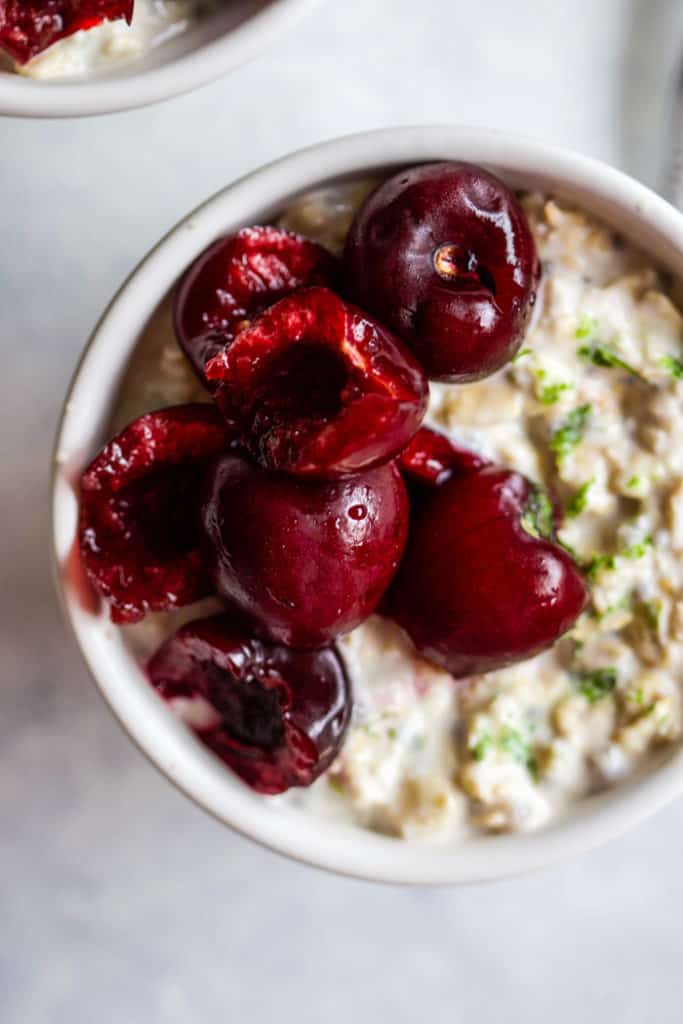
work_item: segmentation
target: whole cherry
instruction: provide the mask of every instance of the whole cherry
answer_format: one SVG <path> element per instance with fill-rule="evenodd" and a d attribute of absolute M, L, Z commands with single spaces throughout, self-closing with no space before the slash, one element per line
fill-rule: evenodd
<path fill-rule="evenodd" d="M 408 502 L 404 484 L 396 467 L 392 463 L 330 482 L 304 481 L 264 471 L 234 454 L 219 458 L 207 475 L 201 510 L 206 562 L 218 593 L 251 619 L 266 638 L 294 647 L 311 648 L 323 646 L 362 622 L 374 610 L 397 569 L 405 544 L 408 526 Z"/>
<path fill-rule="evenodd" d="M 249 785 L 260 793 L 275 794 L 294 786 L 308 786 L 329 766 L 339 750 L 351 715 L 351 693 L 344 666 L 336 652 L 330 648 L 317 651 L 296 651 L 255 638 L 242 621 L 227 614 L 190 622 L 168 639 L 149 660 L 147 670 L 151 682 L 165 699 L 201 697 L 211 705 L 216 717 L 208 728 L 196 730 L 201 740 Z"/>
<path fill-rule="evenodd" d="M 465 383 L 487 376 L 507 362 L 519 348 L 535 299 L 540 267 L 528 222 L 512 190 L 483 168 L 461 162 L 423 165 L 400 172 L 381 184 L 360 207 L 348 235 L 344 257 L 347 285 L 351 298 L 376 316 L 411 347 L 431 379 Z"/>
<path fill-rule="evenodd" d="M 412 510 L 411 531 L 403 562 L 383 604 L 383 611 L 404 629 L 418 650 L 458 678 L 489 671 L 530 657 L 550 646 L 572 626 L 588 601 L 587 587 L 573 560 L 552 538 L 552 508 L 528 479 L 518 473 L 493 466 L 449 480 L 423 495 Z"/>
<path fill-rule="evenodd" d="M 419 427 L 427 407 L 428 387 L 423 371 L 408 349 L 388 330 L 326 288 L 316 287 L 302 290 L 271 307 L 242 332 L 209 363 L 205 371 L 210 383 L 219 386 L 214 397 L 228 419 L 238 424 L 244 445 L 263 467 L 300 476 L 329 479 L 386 462 L 404 448 Z"/>

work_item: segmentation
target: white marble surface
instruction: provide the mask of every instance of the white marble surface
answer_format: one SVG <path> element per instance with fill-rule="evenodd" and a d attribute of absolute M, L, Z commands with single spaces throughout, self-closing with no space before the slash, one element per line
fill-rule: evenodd
<path fill-rule="evenodd" d="M 4 1024 L 189 1024 L 218 1020 L 317 1022 L 445 1020 L 473 1024 L 524 1019 L 527 1024 L 602 1022 L 680 1024 L 683 802 L 631 835 L 566 867 L 511 883 L 459 891 L 418 891 L 381 888 L 326 876 L 264 852 L 216 825 L 162 780 L 125 738 L 98 698 L 59 619 L 46 562 L 48 454 L 61 396 L 81 347 L 98 313 L 134 262 L 188 208 L 242 172 L 302 144 L 355 129 L 401 122 L 457 120 L 503 127 L 567 144 L 611 160 L 653 183 L 657 177 L 665 84 L 683 27 L 677 0 L 322 0 L 320 8 L 279 48 L 220 84 L 156 109 L 85 122 L 0 122 L 3 260 L 0 275 L 0 342 L 4 356 L 0 441 L 2 710 L 0 716 L 0 1018 Z"/>

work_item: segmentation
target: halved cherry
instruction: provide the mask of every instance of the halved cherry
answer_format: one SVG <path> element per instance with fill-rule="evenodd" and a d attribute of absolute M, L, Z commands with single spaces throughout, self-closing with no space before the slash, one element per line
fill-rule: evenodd
<path fill-rule="evenodd" d="M 175 301 L 175 327 L 179 343 L 198 375 L 205 383 L 204 368 L 209 361 L 264 309 L 302 286 L 318 284 L 334 284 L 338 276 L 338 262 L 327 250 L 302 236 L 271 226 L 253 226 L 241 229 L 235 235 L 215 242 L 193 264 L 182 279 Z"/>
<path fill-rule="evenodd" d="M 482 468 L 490 464 L 490 460 L 472 450 L 456 445 L 445 435 L 426 427 L 422 427 L 399 456 L 398 463 L 401 471 L 409 483 L 437 486 L 454 476 L 459 476 Z"/>
<path fill-rule="evenodd" d="M 0 49 L 4 49 L 16 62 L 23 64 L 59 40 L 80 30 L 88 29 L 106 20 L 124 19 L 130 24 L 133 14 L 134 0 L 0 0 Z"/>
<path fill-rule="evenodd" d="M 310 652 L 292 650 L 255 639 L 240 621 L 226 614 L 188 623 L 162 645 L 148 663 L 147 670 L 152 683 L 169 701 L 180 695 L 185 697 L 200 696 L 211 705 L 219 719 L 206 730 L 196 730 L 203 742 L 256 791 L 268 794 L 280 793 L 292 786 L 309 786 L 331 763 L 341 746 L 350 717 L 351 692 L 343 664 L 333 648 Z"/>
<path fill-rule="evenodd" d="M 111 619 L 116 622 L 137 622 L 148 611 L 166 610 L 188 604 L 211 592 L 211 585 L 203 569 L 198 544 L 198 513 L 201 476 L 208 461 L 229 446 L 232 434 L 215 407 L 203 404 L 188 404 L 152 412 L 134 421 L 105 446 L 82 474 L 79 533 L 82 562 L 97 591 L 111 602 Z"/>
<path fill-rule="evenodd" d="M 418 363 L 401 342 L 359 309 L 349 305 L 328 289 L 318 287 L 302 290 L 272 306 L 207 365 L 207 379 L 220 385 L 214 397 L 226 415 L 238 422 L 244 444 L 262 467 L 300 476 L 332 478 L 380 464 L 392 458 L 407 444 L 419 427 L 427 406 L 428 384 Z"/>

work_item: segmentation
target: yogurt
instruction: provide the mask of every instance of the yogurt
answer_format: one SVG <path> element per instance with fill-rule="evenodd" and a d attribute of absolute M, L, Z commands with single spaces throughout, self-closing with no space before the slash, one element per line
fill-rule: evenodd
<path fill-rule="evenodd" d="M 126 24 L 125 20 L 107 21 L 88 29 L 77 32 L 55 43 L 23 65 L 16 65 L 15 70 L 26 77 L 43 80 L 84 77 L 108 71 L 123 63 L 142 57 L 152 49 L 185 30 L 198 13 L 202 5 L 193 0 L 136 0 L 131 25 Z"/>

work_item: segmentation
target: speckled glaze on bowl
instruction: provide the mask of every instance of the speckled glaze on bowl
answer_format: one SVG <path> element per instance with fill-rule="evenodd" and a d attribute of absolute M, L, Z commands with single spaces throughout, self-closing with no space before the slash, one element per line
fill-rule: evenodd
<path fill-rule="evenodd" d="M 56 445 L 53 493 L 54 544 L 59 585 L 68 618 L 97 685 L 130 736 L 164 774 L 217 819 L 270 848 L 318 867 L 377 881 L 414 884 L 455 884 L 496 879 L 525 872 L 579 853 L 612 838 L 646 818 L 683 791 L 683 751 L 680 747 L 643 777 L 579 802 L 569 816 L 536 833 L 475 837 L 455 847 L 394 839 L 347 825 L 321 821 L 298 810 L 253 794 L 179 724 L 151 689 L 116 627 L 88 604 L 76 554 L 76 486 L 81 471 L 100 444 L 126 364 L 150 316 L 187 265 L 218 235 L 274 216 L 295 196 L 336 179 L 366 176 L 425 161 L 462 159 L 488 166 L 514 187 L 533 187 L 558 194 L 576 202 L 618 230 L 679 279 L 683 279 L 683 216 L 661 198 L 614 168 L 565 150 L 488 131 L 447 126 L 397 128 L 350 136 L 308 148 L 254 172 L 213 197 L 182 221 L 139 265 L 111 303 L 89 341 L 68 392 Z"/>
<path fill-rule="evenodd" d="M 224 75 L 250 60 L 267 47 L 301 15 L 319 0 L 232 0 L 177 36 L 154 48 L 143 58 L 118 65 L 110 72 L 86 78 L 57 81 L 33 80 L 19 75 L 8 69 L 0 68 L 0 115 L 49 118 L 72 117 L 110 113 L 145 106 L 191 91 Z"/>

